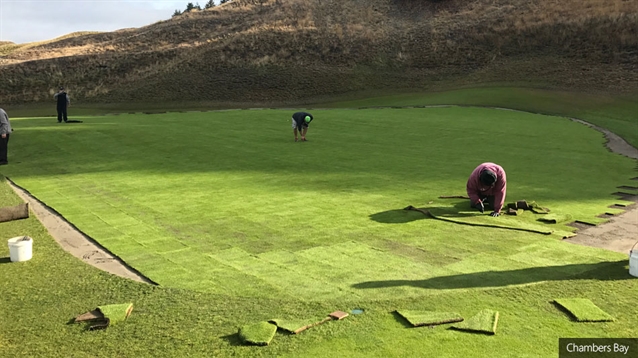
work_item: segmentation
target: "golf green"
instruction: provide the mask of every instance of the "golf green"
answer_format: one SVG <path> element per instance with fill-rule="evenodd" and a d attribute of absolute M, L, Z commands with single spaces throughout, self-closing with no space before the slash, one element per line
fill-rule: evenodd
<path fill-rule="evenodd" d="M 11 164 L 1 172 L 54 209 L 102 245 L 160 285 L 233 296 L 295 299 L 324 301 L 346 297 L 370 301 L 435 294 L 456 290 L 524 285 L 546 280 L 563 280 L 594 269 L 601 262 L 623 259 L 624 255 L 564 243 L 555 237 L 493 228 L 465 226 L 428 218 L 419 213 L 400 210 L 408 205 L 448 208 L 450 204 L 439 195 L 464 195 L 467 177 L 478 164 L 489 161 L 503 165 L 508 177 L 507 201 L 524 200 L 540 202 L 558 215 L 568 215 L 575 220 L 602 222 L 597 216 L 619 200 L 611 194 L 621 185 L 630 185 L 636 162 L 606 151 L 601 133 L 563 118 L 484 108 L 426 108 L 422 109 L 309 110 L 315 117 L 308 132 L 308 142 L 294 142 L 290 121 L 291 111 L 269 110 L 124 115 L 80 118 L 84 123 L 65 125 L 48 118 L 14 119 L 10 150 Z M 565 222 L 544 225 L 556 230 L 573 231 Z"/>

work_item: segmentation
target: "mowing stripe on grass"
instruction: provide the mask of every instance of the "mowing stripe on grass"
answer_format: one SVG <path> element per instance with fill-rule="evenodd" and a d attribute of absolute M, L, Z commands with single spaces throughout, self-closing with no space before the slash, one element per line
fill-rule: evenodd
<path fill-rule="evenodd" d="M 274 264 L 268 262 L 237 248 L 233 248 L 228 250 L 224 250 L 215 255 L 210 256 L 223 263 L 267 282 L 277 287 L 281 287 L 282 291 L 294 293 L 300 298 L 324 300 L 341 296 L 345 293 L 336 287 L 328 282 L 316 278 L 312 278 L 303 273 L 300 273 L 287 267 Z"/>
<path fill-rule="evenodd" d="M 211 292 L 231 296 L 236 296 L 259 297 L 270 298 L 292 296 L 290 292 L 282 292 L 278 288 L 255 276 L 232 267 L 194 249 L 189 250 L 174 252 L 162 255 L 169 261 L 179 266 L 187 271 L 190 277 L 186 278 L 184 282 L 177 282 L 175 287 L 183 287 L 188 284 L 189 288 L 204 292 Z M 201 280 L 193 279 L 193 277 L 202 278 L 209 282 L 213 282 L 212 286 L 206 283 L 195 284 Z"/>
<path fill-rule="evenodd" d="M 386 282 L 387 286 L 368 289 L 364 294 L 372 300 L 446 292 L 447 285 L 430 279 L 461 274 L 442 265 L 463 262 L 461 271 L 485 265 L 478 254 L 506 257 L 535 239 L 525 233 L 469 227 L 391 212 L 410 203 L 441 202 L 440 193 L 463 193 L 469 170 L 488 157 L 504 166 L 513 185 L 508 187 L 508 198 L 531 198 L 548 206 L 556 213 L 568 213 L 578 220 L 595 217 L 616 201 L 612 194 L 633 175 L 634 163 L 604 150 L 600 134 L 568 120 L 530 114 L 474 108 L 434 108 L 397 110 L 321 111 L 308 146 L 292 142 L 281 120 L 290 116 L 289 111 L 185 113 L 179 115 L 180 126 L 175 126 L 175 114 L 111 116 L 91 118 L 90 125 L 61 127 L 40 119 L 21 119 L 14 124 L 24 140 L 14 143 L 13 159 L 22 163 L 2 168 L 12 179 L 64 215 L 79 228 L 145 274 L 144 267 L 150 267 L 156 281 L 184 287 L 199 287 L 184 280 L 201 281 L 201 290 L 229 290 L 251 296 L 257 291 L 247 286 L 263 287 L 267 295 L 294 297 L 309 297 L 318 289 L 312 282 L 320 280 L 344 295 L 364 293 L 351 286 L 371 281 Z M 487 143 L 480 153 L 467 150 L 467 139 L 486 130 L 493 127 L 500 142 Z M 267 254 L 286 250 L 303 258 L 303 264 L 281 264 Z M 234 247 L 255 257 L 224 258 L 218 254 Z M 171 254 L 190 255 L 202 264 L 199 269 L 190 261 L 173 260 Z M 575 248 L 573 252 L 559 251 L 568 263 L 585 251 Z M 236 123 L 249 123 L 255 129 L 249 140 Z M 523 257 L 515 257 L 509 269 L 518 272 Z M 266 275 L 244 266 L 254 263 L 268 271 Z M 410 120 L 410 133 L 395 125 Z M 172 136 L 171 144 L 164 143 L 168 127 Z M 561 222 L 547 227 L 567 230 Z M 440 260 L 431 258 L 439 253 L 450 256 Z M 300 163 L 291 158 L 291 152 L 304 159 Z M 222 278 L 246 285 L 222 283 Z M 602 170 L 593 172 L 589 169 L 595 163 Z M 342 130 L 355 126 L 361 130 L 355 132 Z M 356 243 L 332 247 L 350 240 Z M 531 153 L 540 160 L 528 161 Z M 219 280 L 211 277 L 219 269 Z"/>

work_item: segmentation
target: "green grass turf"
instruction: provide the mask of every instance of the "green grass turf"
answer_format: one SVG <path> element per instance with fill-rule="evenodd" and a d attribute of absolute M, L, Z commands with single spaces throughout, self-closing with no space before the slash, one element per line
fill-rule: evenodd
<path fill-rule="evenodd" d="M 611 194 L 634 174 L 632 161 L 604 150 L 599 133 L 564 119 L 508 111 L 474 108 L 434 108 L 430 109 L 313 111 L 318 120 L 311 127 L 308 143 L 293 143 L 288 112 L 276 110 L 117 116 L 89 118 L 84 124 L 66 125 L 40 119 L 14 120 L 11 164 L 3 172 L 119 256 L 161 285 L 255 297 L 291 297 L 319 301 L 343 295 L 363 295 L 354 285 L 370 281 L 387 281 L 399 276 L 391 267 L 402 270 L 401 278 L 424 279 L 460 273 L 455 265 L 481 270 L 535 267 L 536 263 L 517 254 L 537 242 L 556 245 L 553 240 L 493 229 L 461 227 L 404 214 L 401 225 L 393 225 L 392 212 L 409 204 L 429 203 L 447 205 L 449 200 L 436 198 L 442 194 L 463 193 L 467 177 L 476 164 L 489 160 L 505 166 L 509 180 L 508 198 L 534 200 L 577 220 L 592 221 L 616 200 Z M 453 253 L 461 262 L 449 265 L 406 257 L 385 246 L 388 241 L 427 251 L 433 256 Z M 558 265 L 580 255 L 579 250 L 569 246 L 552 263 Z M 396 293 L 376 288 L 365 293 L 368 299 L 384 299 Z M 467 150 L 476 136 L 494 135 L 498 140 L 483 142 L 477 150 Z M 481 264 L 480 255 L 496 255 L 503 259 Z M 422 295 L 423 289 L 402 288 L 403 295 Z M 608 256 L 604 253 L 594 256 L 584 255 L 591 263 Z M 495 222 L 515 219 L 498 217 Z M 534 160 L 521 160 L 533 154 Z M 590 170 L 593 162 L 599 170 Z"/>
<path fill-rule="evenodd" d="M 453 325 L 452 327 L 458 330 L 465 331 L 483 333 L 491 334 L 495 334 L 497 328 L 499 316 L 499 313 L 500 312 L 488 309 L 483 309 L 475 315 L 464 321 Z"/>
<path fill-rule="evenodd" d="M 433 215 L 438 218 L 454 223 L 490 227 L 496 227 L 513 230 L 525 230 L 542 234 L 550 234 L 555 235 L 559 238 L 571 235 L 572 228 L 565 225 L 555 226 L 545 225 L 538 223 L 538 219 L 544 216 L 529 212 L 518 215 L 507 215 L 504 210 L 501 216 L 495 218 L 488 215 L 490 210 L 482 214 L 475 209 L 471 209 L 467 200 L 453 202 L 447 201 L 438 205 L 435 203 L 426 205 L 424 209 L 429 211 Z"/>
<path fill-rule="evenodd" d="M 616 255 L 616 261 L 573 264 L 580 268 L 569 273 L 563 266 L 524 270 L 505 275 L 519 280 L 523 278 L 536 284 L 485 290 L 454 290 L 442 295 L 430 295 L 426 298 L 396 296 L 389 300 L 369 300 L 349 296 L 324 302 L 282 298 L 254 298 L 150 286 L 114 276 L 87 265 L 63 251 L 35 218 L 0 224 L 0 231 L 8 237 L 29 233 L 34 239 L 34 258 L 24 263 L 9 263 L 7 246 L 0 248 L 0 289 L 3 293 L 3 303 L 0 307 L 0 356 L 59 357 L 59 352 L 67 352 L 68 356 L 93 357 L 133 356 L 137 357 L 228 356 L 328 357 L 339 354 L 357 357 L 404 357 L 419 352 L 436 350 L 441 357 L 475 356 L 487 351 L 491 357 L 511 357 L 513 352 L 522 357 L 556 357 L 558 337 L 635 337 L 638 333 L 634 318 L 638 313 L 633 292 L 638 289 L 638 281 L 627 275 L 627 261 L 625 255 Z M 421 310 L 426 303 L 429 310 L 452 310 L 469 318 L 484 307 L 498 307 L 501 317 L 498 335 L 493 337 L 465 335 L 445 329 L 409 330 L 390 313 L 397 309 Z M 336 309 L 347 310 L 355 307 L 365 309 L 366 314 L 350 316 L 347 320 L 320 325 L 300 335 L 278 334 L 268 348 L 243 346 L 237 333 L 239 327 L 276 317 L 298 320 L 322 316 Z M 136 308 L 125 324 L 114 326 L 105 331 L 85 332 L 81 325 L 64 324 L 80 313 L 104 303 L 132 301 Z M 617 319 L 613 322 L 583 324 L 570 321 L 548 301 L 561 296 L 589 297 Z M 463 276 L 440 278 L 449 285 L 482 287 L 499 277 L 482 272 L 464 281 Z M 4 202 L 19 202 L 6 184 L 0 185 L 0 199 Z"/>
<path fill-rule="evenodd" d="M 127 319 L 132 309 L 133 303 L 126 303 L 124 304 L 114 304 L 102 305 L 97 307 L 104 316 L 110 320 L 110 324 L 115 324 L 123 321 Z"/>
<path fill-rule="evenodd" d="M 446 312 L 429 311 L 417 310 L 397 310 L 397 314 L 398 314 L 404 318 L 412 325 L 416 327 L 421 326 L 432 325 L 436 325 L 455 322 L 462 321 L 463 317 L 456 313 Z"/>
<path fill-rule="evenodd" d="M 239 329 L 239 333 L 240 339 L 244 342 L 251 344 L 260 345 L 268 345 L 274 337 L 277 330 L 277 326 L 268 322 L 263 321 L 261 322 L 255 323 L 244 326 Z"/>
<path fill-rule="evenodd" d="M 322 106 L 342 108 L 347 107 L 351 108 L 383 106 L 399 106 L 450 105 L 463 105 L 497 107 L 514 109 L 538 113 L 578 118 L 607 129 L 619 135 L 635 147 L 638 147 L 638 119 L 635 115 L 638 111 L 638 98 L 636 94 L 622 98 L 562 91 L 509 87 L 483 87 L 461 89 L 431 93 L 407 93 L 360 99 L 352 99 Z"/>
<path fill-rule="evenodd" d="M 499 356 L 545 344 L 528 356 L 553 356 L 557 336 L 635 335 L 630 293 L 636 282 L 628 279 L 626 255 L 572 245 L 538 235 L 461 227 L 423 218 L 422 213 L 397 219 L 395 212 L 410 203 L 419 206 L 449 193 L 462 193 L 468 173 L 486 157 L 505 166 L 511 184 L 508 198 L 526 198 L 581 219 L 594 217 L 616 201 L 611 194 L 631 176 L 634 162 L 603 150 L 603 138 L 592 130 L 561 119 L 486 109 L 455 108 L 351 111 L 316 111 L 308 143 L 293 143 L 288 111 L 242 111 L 86 118 L 84 124 L 63 126 L 46 119 L 14 119 L 16 130 L 10 144 L 10 164 L 1 171 L 66 216 L 73 223 L 163 285 L 193 289 L 201 292 L 143 286 L 104 274 L 64 255 L 32 218 L 0 225 L 10 238 L 30 231 L 36 255 L 30 262 L 2 266 L 7 305 L 0 306 L 0 333 L 8 354 L 25 351 L 32 355 L 54 355 L 48 346 L 63 342 L 60 349 L 87 353 L 86 342 L 94 343 L 106 355 L 179 356 L 191 349 L 204 355 L 255 354 L 254 348 L 238 346 L 237 327 L 275 317 L 302 319 L 338 309 L 365 308 L 367 313 L 342 322 L 331 322 L 313 329 L 312 334 L 274 340 L 267 354 L 286 356 L 327 356 L 328 352 L 359 352 L 360 356 L 402 356 L 421 349 L 442 349 L 448 357 L 484 350 Z M 483 307 L 498 307 L 502 315 L 512 315 L 506 337 L 486 342 L 468 338 L 462 348 L 449 342 L 458 338 L 436 330 L 424 346 L 423 336 L 407 333 L 390 313 L 398 308 L 418 309 L 425 298 L 435 310 L 471 315 Z M 575 291 L 588 297 L 604 297 L 602 292 L 613 292 L 617 299 L 602 307 L 620 320 L 603 328 L 571 328 L 547 306 L 547 298 Z M 137 312 L 108 336 L 77 337 L 73 327 L 54 328 L 88 306 L 122 300 L 134 302 Z M 469 138 L 489 127 L 500 139 L 477 151 L 468 149 Z M 535 139 L 523 146 L 508 142 L 518 134 Z M 55 311 L 46 321 L 33 320 L 42 310 Z M 530 329 L 555 325 L 551 332 Z M 385 337 L 383 347 L 374 343 L 377 337 Z M 594 163 L 603 170 L 588 170 Z M 173 138 L 166 143 L 168 127 Z M 410 119 L 408 127 L 396 125 Z M 8 193 L 7 202 L 18 203 Z M 26 296 L 39 298 L 23 303 Z M 250 120 L 251 126 L 237 125 Z"/>
<path fill-rule="evenodd" d="M 558 305 L 566 310 L 579 322 L 594 322 L 613 321 L 614 318 L 594 304 L 591 300 L 583 298 L 564 298 L 560 299 L 556 299 L 554 302 Z"/>

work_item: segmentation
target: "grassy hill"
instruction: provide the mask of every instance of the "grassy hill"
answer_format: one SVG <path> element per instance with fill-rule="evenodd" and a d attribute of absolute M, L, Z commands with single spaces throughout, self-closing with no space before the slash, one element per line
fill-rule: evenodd
<path fill-rule="evenodd" d="M 289 103 L 359 91 L 437 90 L 477 83 L 511 84 L 547 88 L 564 88 L 593 92 L 628 93 L 635 90 L 638 79 L 638 37 L 635 29 L 638 11 L 628 0 L 605 0 L 526 1 L 520 0 L 437 0 L 419 1 L 397 0 L 236 0 L 222 6 L 185 14 L 141 28 L 102 33 L 76 33 L 46 42 L 21 45 L 0 43 L 0 94 L 6 105 L 48 101 L 57 85 L 64 84 L 75 99 L 84 102 L 134 102 L 203 101 Z"/>

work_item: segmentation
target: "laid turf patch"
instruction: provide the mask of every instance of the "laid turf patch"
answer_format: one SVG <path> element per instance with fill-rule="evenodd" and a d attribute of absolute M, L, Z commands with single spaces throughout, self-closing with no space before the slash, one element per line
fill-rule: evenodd
<path fill-rule="evenodd" d="M 583 298 L 563 298 L 554 300 L 554 303 L 566 310 L 579 322 L 597 322 L 614 321 L 614 318 L 594 304 L 591 300 Z"/>
<path fill-rule="evenodd" d="M 447 312 L 427 311 L 405 310 L 397 310 L 396 312 L 407 320 L 411 324 L 415 327 L 426 326 L 438 325 L 459 322 L 463 321 L 463 317 L 456 313 Z"/>
<path fill-rule="evenodd" d="M 399 210 L 409 203 L 455 204 L 454 200 L 437 198 L 442 194 L 463 194 L 470 170 L 488 157 L 504 166 L 513 185 L 508 186 L 508 199 L 532 198 L 556 213 L 568 213 L 578 220 L 600 215 L 615 201 L 611 194 L 633 174 L 634 162 L 605 151 L 598 132 L 560 118 L 477 108 L 432 108 L 391 110 L 316 110 L 308 147 L 292 144 L 289 128 L 282 128 L 282 118 L 289 118 L 291 111 L 277 110 L 108 116 L 86 119 L 84 125 L 59 127 L 48 119 L 16 119 L 11 122 L 24 139 L 13 144 L 12 159 L 22 163 L 0 169 L 58 211 L 80 229 L 160 285 L 190 289 L 227 296 L 303 299 L 317 301 L 346 299 L 382 300 L 436 294 L 451 289 L 472 289 L 471 282 L 458 275 L 469 274 L 486 275 L 480 271 L 495 266 L 501 272 L 492 286 L 530 283 L 524 279 L 505 280 L 508 272 L 535 268 L 523 261 L 504 260 L 502 265 L 486 265 L 484 257 L 513 255 L 532 240 L 546 246 L 555 236 L 463 225 L 425 218 L 419 213 Z M 489 126 L 500 142 L 486 144 L 479 153 L 467 150 L 467 139 L 458 133 L 484 133 Z M 547 229 L 573 231 L 562 224 L 542 225 L 530 211 L 515 219 Z M 560 251 L 564 262 L 571 262 L 585 248 L 574 248 L 572 252 Z M 294 150 L 303 160 L 303 170 L 290 164 L 289 151 Z M 250 123 L 255 132 L 249 137 L 235 123 Z M 411 129 L 407 134 L 395 124 L 410 119 Z M 588 166 L 602 164 L 606 170 L 592 173 Z M 531 270 L 539 280 L 548 276 L 547 271 Z M 172 128 L 170 145 L 164 144 L 166 128 Z M 488 223 L 503 222 L 509 218 L 486 218 Z M 363 292 L 357 285 L 372 282 L 372 287 Z M 542 160 L 527 162 L 530 153 Z M 519 144 L 522 136 L 529 139 L 524 147 Z M 562 265 L 552 257 L 553 267 Z"/>
<path fill-rule="evenodd" d="M 283 337 L 266 352 L 274 356 L 306 356 L 347 355 L 357 352 L 362 356 L 410 356 L 417 352 L 440 352 L 440 356 L 471 356 L 488 351 L 492 357 L 510 357 L 513 352 L 532 351 L 534 356 L 553 356 L 558 337 L 636 336 L 634 296 L 637 280 L 627 280 L 626 255 L 564 244 L 547 236 L 500 230 L 484 230 L 432 220 L 412 220 L 392 225 L 370 220 L 370 215 L 413 202 L 426 202 L 440 193 L 456 193 L 467 177 L 466 169 L 487 152 L 474 156 L 460 145 L 449 148 L 451 158 L 444 158 L 434 149 L 427 161 L 421 160 L 425 147 L 448 148 L 436 140 L 449 129 L 450 144 L 462 132 L 456 128 L 459 112 L 438 123 L 418 117 L 413 121 L 414 135 L 384 124 L 384 120 L 347 111 L 349 121 L 333 120 L 330 126 L 343 126 L 338 133 L 315 127 L 329 143 L 304 153 L 304 167 L 278 174 L 290 167 L 290 159 L 280 156 L 287 148 L 267 153 L 269 146 L 278 143 L 279 128 L 260 128 L 246 141 L 245 130 L 236 130 L 244 140 L 228 141 L 225 121 L 218 121 L 213 113 L 202 114 L 201 123 L 211 123 L 208 132 L 186 114 L 178 116 L 180 125 L 155 117 L 143 124 L 131 117 L 122 120 L 117 131 L 121 139 L 103 147 L 91 136 L 110 137 L 108 126 L 99 117 L 90 131 L 63 138 L 60 150 L 34 149 L 52 138 L 45 128 L 19 128 L 23 138 L 42 133 L 41 140 L 16 141 L 13 153 L 22 157 L 24 167 L 47 156 L 62 156 L 41 161 L 42 173 L 21 171 L 22 181 L 40 182 L 50 192 L 65 191 L 63 206 L 74 202 L 73 191 L 81 195 L 71 210 L 80 213 L 100 201 L 141 218 L 142 222 L 186 244 L 191 249 L 158 253 L 143 260 L 160 273 L 166 259 L 184 271 L 165 271 L 183 290 L 143 285 L 103 273 L 66 254 L 32 218 L 0 224 L 1 231 L 12 237 L 30 231 L 38 244 L 33 260 L 24 265 L 2 264 L 0 285 L 5 293 L 0 310 L 3 356 L 57 357 L 61 351 L 83 356 L 188 356 L 253 356 L 265 353 L 261 348 L 241 346 L 235 322 L 253 322 L 274 317 L 297 317 L 300 311 L 317 317 L 335 307 L 335 302 L 301 300 L 208 256 L 235 246 L 266 261 L 313 273 L 307 280 L 328 272 L 335 282 L 372 282 L 375 291 L 349 287 L 360 295 L 336 297 L 339 307 L 365 307 L 368 313 L 339 324 L 325 324 L 309 335 Z M 598 157 L 601 142 L 585 133 L 569 134 L 552 124 L 561 121 L 547 116 L 536 126 L 551 129 L 539 134 L 533 125 L 522 134 L 556 151 L 556 173 L 542 161 L 526 162 L 516 150 L 485 149 L 509 168 L 509 173 L 539 172 L 536 176 L 513 175 L 519 184 L 510 187 L 513 197 L 533 197 L 552 208 L 582 216 L 595 215 L 612 203 L 603 188 L 627 175 L 620 160 L 609 154 Z M 488 306 L 508 312 L 507 334 L 498 339 L 479 339 L 447 330 L 407 330 L 382 313 L 401 307 L 419 308 L 425 298 L 432 309 L 471 313 Z M 110 302 L 133 299 L 140 313 L 116 330 L 95 335 L 80 333 L 79 327 L 59 324 L 91 303 Z M 615 298 L 608 303 L 619 321 L 612 325 L 579 325 L 576 333 L 572 322 L 546 309 L 547 297 L 561 297 L 567 293 L 605 300 L 611 292 Z M 415 277 L 418 264 L 406 279 L 400 270 L 364 259 L 403 256 L 408 263 L 418 263 L 419 258 L 400 254 L 411 252 L 410 246 L 455 257 L 464 264 Z M 154 152 L 168 146 L 152 133 L 170 126 L 177 136 L 186 128 L 198 128 L 197 133 L 188 133 L 189 145 L 180 145 L 180 160 L 171 161 L 169 152 L 157 157 Z M 110 241 L 118 229 L 139 245 L 148 234 L 135 225 L 116 228 L 96 224 L 85 215 L 81 220 Z M 207 144 L 235 146 L 228 152 L 247 149 L 243 164 L 233 168 Z M 582 159 L 589 163 L 605 163 L 605 177 L 586 176 L 591 167 L 581 172 Z M 91 153 L 80 137 L 112 155 L 98 158 L 78 153 Z M 394 252 L 378 242 L 387 239 L 408 246 Z M 477 117 L 463 125 L 479 124 L 471 130 L 479 132 L 490 118 Z M 198 136 L 218 131 L 223 135 L 197 143 Z M 80 194 L 88 183 L 99 184 L 92 195 Z M 141 141 L 153 151 L 138 151 L 134 141 Z M 349 130 L 357 120 L 363 130 L 352 135 Z M 290 218 L 309 212 L 301 224 Z M 132 153 L 119 152 L 118 144 L 127 145 Z M 360 165 L 371 157 L 381 165 Z M 152 165 L 134 158 L 141 152 Z M 341 264 L 358 259 L 343 272 Z M 379 117 L 392 117 L 392 113 L 381 111 Z M 290 182 L 301 182 L 303 186 L 291 188 Z M 325 164 L 316 159 L 328 153 Z M 561 177 L 564 171 L 574 173 L 573 177 Z M 401 145 L 390 145 L 393 135 Z M 533 147 L 544 156 L 555 155 Z M 333 169 L 343 162 L 343 173 Z M 365 277 L 370 266 L 376 274 Z M 200 281 L 185 280 L 200 274 Z M 137 138 L 126 144 L 128 134 Z M 205 157 L 198 162 L 199 148 Z M 238 118 L 228 124 L 235 129 Z M 138 168 L 125 168 L 134 161 Z M 263 143 L 258 152 L 252 145 Z M 548 176 L 562 179 L 548 182 Z M 596 187 L 585 185 L 594 179 Z"/>
<path fill-rule="evenodd" d="M 101 311 L 105 318 L 109 319 L 111 325 L 121 322 L 127 319 L 131 313 L 133 308 L 133 303 L 126 303 L 124 304 L 114 304 L 98 306 L 97 308 Z"/>
<path fill-rule="evenodd" d="M 567 214 L 548 214 L 536 219 L 539 221 L 552 224 L 569 222 L 573 221 L 573 217 L 571 215 Z"/>
<path fill-rule="evenodd" d="M 495 334 L 496 332 L 498 321 L 499 316 L 499 312 L 488 309 L 484 309 L 478 313 L 474 316 L 464 321 L 454 325 L 451 327 L 457 330 L 481 333 L 491 334 Z"/>
<path fill-rule="evenodd" d="M 445 250 L 438 251 L 428 250 L 424 248 L 406 244 L 397 241 L 381 240 L 376 247 L 387 250 L 393 254 L 410 258 L 411 259 L 416 262 L 423 262 L 437 266 L 443 266 L 457 262 L 461 260 L 461 258 L 453 256 L 457 254 L 448 249 L 440 248 Z"/>
<path fill-rule="evenodd" d="M 238 332 L 240 339 L 244 342 L 248 344 L 261 345 L 266 346 L 271 342 L 275 335 L 277 330 L 277 326 L 268 322 L 258 322 L 260 323 L 251 324 L 241 327 Z"/>

